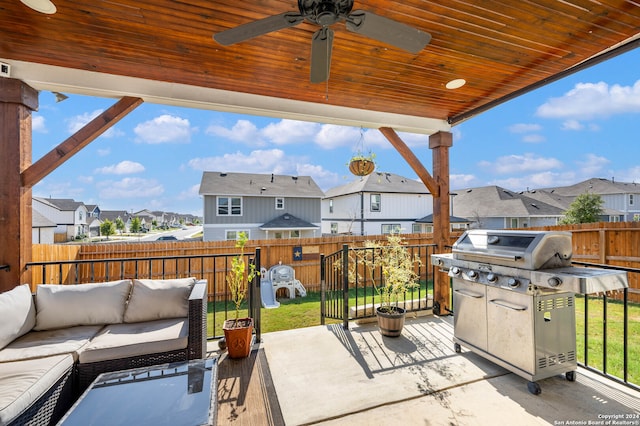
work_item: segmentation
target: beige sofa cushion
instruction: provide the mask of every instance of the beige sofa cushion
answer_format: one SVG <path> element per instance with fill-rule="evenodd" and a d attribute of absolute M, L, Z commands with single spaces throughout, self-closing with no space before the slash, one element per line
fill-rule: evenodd
<path fill-rule="evenodd" d="M 0 425 L 6 425 L 16 418 L 44 394 L 61 378 L 72 368 L 74 363 L 73 358 L 70 354 L 48 357 L 0 364 Z"/>
<path fill-rule="evenodd" d="M 131 280 L 122 280 L 95 284 L 63 285 L 39 285 L 36 294 L 36 321 L 35 330 L 46 330 L 83 325 L 92 325 L 122 323 L 123 319 L 126 301 L 130 292 Z"/>
<path fill-rule="evenodd" d="M 0 350 L 17 338 L 25 334 L 33 328 L 35 324 L 36 314 L 32 293 L 28 284 L 24 284 L 16 287 L 6 292 L 0 294 L 0 316 L 3 318 L 0 321 Z"/>
<path fill-rule="evenodd" d="M 77 353 L 84 345 L 88 344 L 89 340 L 99 332 L 104 326 L 100 325 L 94 325 L 90 326 L 81 326 L 59 329 L 40 331 L 33 331 L 19 338 L 8 345 L 2 350 L 0 350 L 0 363 L 16 361 L 62 354 L 71 354 L 76 362 L 78 357 Z"/>
<path fill-rule="evenodd" d="M 165 319 L 155 321 L 125 324 L 116 324 L 107 326 L 84 347 L 80 350 L 79 363 L 86 363 L 166 352 L 175 350 L 186 349 L 188 345 L 188 319 Z"/>
<path fill-rule="evenodd" d="M 156 280 L 149 279 L 133 280 L 133 286 L 131 294 L 124 316 L 124 322 L 129 323 L 158 320 L 158 319 L 181 318 L 186 318 L 188 315 L 188 301 L 191 290 L 196 281 L 196 278 L 186 278 L 182 279 Z"/>

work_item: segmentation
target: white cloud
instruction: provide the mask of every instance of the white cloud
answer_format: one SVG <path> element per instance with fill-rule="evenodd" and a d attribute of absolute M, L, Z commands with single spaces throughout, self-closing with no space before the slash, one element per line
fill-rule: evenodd
<path fill-rule="evenodd" d="M 542 130 L 542 126 L 535 124 L 520 123 L 512 125 L 508 128 L 511 133 L 531 133 L 538 132 Z"/>
<path fill-rule="evenodd" d="M 193 185 L 185 190 L 180 192 L 180 193 L 177 198 L 180 200 L 185 200 L 187 199 L 198 198 L 199 196 L 200 183 Z"/>
<path fill-rule="evenodd" d="M 95 169 L 94 173 L 105 174 L 114 174 L 119 175 L 126 174 L 139 173 L 144 171 L 145 167 L 139 163 L 126 160 L 116 164 Z"/>
<path fill-rule="evenodd" d="M 526 143 L 541 143 L 545 141 L 546 141 L 546 139 L 543 135 L 537 134 L 531 134 L 523 136 L 522 141 Z"/>
<path fill-rule="evenodd" d="M 191 140 L 191 134 L 196 130 L 190 126 L 189 120 L 167 114 L 163 114 L 151 120 L 140 123 L 133 129 L 137 137 L 136 142 L 152 144 L 173 143 L 189 143 Z"/>
<path fill-rule="evenodd" d="M 292 163 L 291 159 L 285 160 L 285 152 L 276 148 L 271 150 L 254 150 L 248 155 L 238 152 L 230 154 L 225 154 L 221 156 L 193 158 L 188 162 L 188 166 L 195 170 L 219 171 L 234 172 L 275 173 L 276 168 L 280 169 L 283 165 Z"/>
<path fill-rule="evenodd" d="M 617 171 L 616 173 L 612 173 L 616 181 L 620 181 L 640 184 L 640 166 L 636 166 L 626 170 Z M 638 185 L 638 191 L 640 191 L 640 185 Z"/>
<path fill-rule="evenodd" d="M 571 119 L 573 120 L 567 120 L 562 123 L 562 130 L 567 130 L 578 131 L 584 129 L 584 126 L 580 121 Z"/>
<path fill-rule="evenodd" d="M 570 118 L 584 120 L 626 113 L 640 113 L 640 79 L 632 86 L 623 86 L 615 84 L 611 86 L 604 82 L 594 83 L 577 83 L 573 89 L 566 93 L 562 97 L 552 98 L 538 108 L 536 115 L 547 118 Z"/>
<path fill-rule="evenodd" d="M 575 162 L 579 168 L 580 175 L 584 176 L 588 176 L 592 177 L 597 175 L 605 169 L 603 168 L 611 162 L 605 157 L 598 156 L 594 154 L 586 154 L 584 160 L 576 160 Z"/>
<path fill-rule="evenodd" d="M 81 129 L 92 120 L 101 114 L 104 110 L 100 109 L 89 113 L 86 113 L 72 117 L 66 120 L 67 124 L 67 129 L 69 134 L 73 134 Z M 121 136 L 125 134 L 114 127 L 112 127 L 107 130 L 100 136 L 110 138 Z"/>
<path fill-rule="evenodd" d="M 263 146 L 265 143 L 257 127 L 250 120 L 238 120 L 231 129 L 222 126 L 216 125 L 209 126 L 206 130 L 206 134 L 221 137 L 233 141 L 241 142 L 250 146 Z"/>
<path fill-rule="evenodd" d="M 34 114 L 33 116 L 32 114 L 32 129 L 34 132 L 43 133 L 48 133 L 48 129 L 46 128 L 45 119 L 43 116 Z"/>
<path fill-rule="evenodd" d="M 457 189 L 461 189 L 475 186 L 478 182 L 477 176 L 470 174 L 451 174 L 449 178 L 450 182 L 450 188 L 453 190 Z"/>
<path fill-rule="evenodd" d="M 284 119 L 278 122 L 271 123 L 261 130 L 261 134 L 271 142 L 276 145 L 297 144 L 313 141 L 315 136 L 320 129 L 321 125 L 317 123 L 305 122 Z"/>
<path fill-rule="evenodd" d="M 154 179 L 132 178 L 125 178 L 119 181 L 105 181 L 101 182 L 96 185 L 101 199 L 136 198 L 145 198 L 159 196 L 164 192 L 164 186 Z"/>
<path fill-rule="evenodd" d="M 576 177 L 575 173 L 571 171 L 565 172 L 559 172 L 545 171 L 543 172 L 530 174 L 496 180 L 487 183 L 490 185 L 496 185 L 515 191 L 522 191 L 528 189 L 557 186 L 570 185 L 576 183 Z"/>
<path fill-rule="evenodd" d="M 110 154 L 110 149 L 106 148 L 108 149 L 99 149 L 97 150 L 97 154 L 102 157 L 102 156 L 106 156 Z"/>
<path fill-rule="evenodd" d="M 89 184 L 93 183 L 94 179 L 93 176 L 84 176 L 80 175 L 82 176 L 78 176 L 78 181 L 84 184 Z"/>
<path fill-rule="evenodd" d="M 490 172 L 497 174 L 506 174 L 515 173 L 520 174 L 530 172 L 546 171 L 553 169 L 560 169 L 564 166 L 561 161 L 555 158 L 547 158 L 538 156 L 535 154 L 528 153 L 523 155 L 511 155 L 500 157 L 493 162 L 484 161 L 478 162 L 479 166 Z"/>

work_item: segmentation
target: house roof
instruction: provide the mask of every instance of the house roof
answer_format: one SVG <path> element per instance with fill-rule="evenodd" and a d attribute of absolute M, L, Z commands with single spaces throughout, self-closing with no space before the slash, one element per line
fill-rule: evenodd
<path fill-rule="evenodd" d="M 471 220 L 465 218 L 454 216 L 450 216 L 450 223 L 469 223 L 470 221 Z M 419 223 L 423 223 L 432 224 L 433 222 L 433 214 L 430 214 L 426 216 L 415 221 L 415 222 Z"/>
<path fill-rule="evenodd" d="M 274 219 L 263 224 L 259 229 L 266 230 L 281 230 L 304 229 L 318 229 L 319 227 L 299 218 L 287 213 L 280 216 Z"/>
<path fill-rule="evenodd" d="M 129 218 L 130 214 L 125 210 L 101 210 L 100 217 L 101 221 L 107 219 L 113 222 L 119 217 L 120 218 L 124 221 L 126 222 Z"/>
<path fill-rule="evenodd" d="M 48 219 L 37 211 L 33 209 L 32 214 L 32 227 L 35 228 L 56 228 L 57 224 Z"/>
<path fill-rule="evenodd" d="M 576 196 L 570 195 L 561 195 L 557 192 L 553 192 L 546 190 L 532 190 L 524 193 L 527 196 L 557 207 L 565 211 L 569 208 L 570 204 L 575 200 Z M 602 211 L 604 215 L 613 216 L 618 216 L 624 213 L 617 210 L 603 207 Z M 593 191 L 594 195 L 597 192 Z"/>
<path fill-rule="evenodd" d="M 357 193 L 364 192 L 386 193 L 429 194 L 428 188 L 421 182 L 391 173 L 381 172 L 374 172 L 373 174 L 358 178 L 344 185 L 332 188 L 326 191 L 325 198 L 329 198 Z"/>
<path fill-rule="evenodd" d="M 470 188 L 465 190 L 456 190 L 457 196 L 454 197 L 454 211 L 456 215 L 469 218 L 480 217 L 518 217 L 541 216 L 562 216 L 564 213 L 564 209 L 510 190 L 497 186 L 487 186 L 485 187 Z"/>
<path fill-rule="evenodd" d="M 45 204 L 52 206 L 61 211 L 76 211 L 79 206 L 85 206 L 84 203 L 76 201 L 72 199 L 59 199 L 36 197 L 32 197 L 35 199 Z"/>
<path fill-rule="evenodd" d="M 625 194 L 636 194 L 640 193 L 640 184 L 633 182 L 634 183 L 624 182 L 616 182 L 612 180 L 601 178 L 591 178 L 573 185 L 561 187 L 545 188 L 544 190 L 554 194 L 574 197 L 587 192 L 602 195 Z"/>
<path fill-rule="evenodd" d="M 204 172 L 202 177 L 199 194 L 204 195 L 252 196 L 261 197 L 290 197 L 313 198 L 322 198 L 324 193 L 310 176 L 300 176 L 265 174 L 239 173 L 213 172 Z"/>

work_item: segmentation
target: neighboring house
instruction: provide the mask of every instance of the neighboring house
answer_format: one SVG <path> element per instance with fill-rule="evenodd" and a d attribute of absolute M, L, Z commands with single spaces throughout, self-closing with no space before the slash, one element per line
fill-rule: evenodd
<path fill-rule="evenodd" d="M 88 217 L 93 218 L 100 218 L 101 209 L 100 209 L 98 205 L 88 204 L 84 206 L 86 206 L 88 214 Z"/>
<path fill-rule="evenodd" d="M 199 193 L 203 196 L 204 206 L 203 241 L 236 239 L 240 232 L 244 232 L 252 239 L 319 237 L 321 221 L 321 201 L 324 194 L 311 177 L 267 174 L 208 172 L 203 172 Z"/>
<path fill-rule="evenodd" d="M 606 211 L 601 220 L 614 222 L 621 221 L 640 221 L 640 184 L 624 182 L 617 182 L 602 178 L 592 178 L 569 186 L 543 189 L 543 191 L 559 196 L 567 197 L 572 200 L 579 195 L 585 193 L 590 193 L 600 195 L 603 201 L 603 207 Z"/>
<path fill-rule="evenodd" d="M 88 232 L 87 221 L 87 208 L 82 202 L 78 202 L 72 199 L 58 199 L 33 197 L 32 202 L 33 210 L 39 212 L 47 219 L 57 224 L 55 234 L 65 234 L 64 240 L 71 240 L 82 237 Z"/>
<path fill-rule="evenodd" d="M 123 222 L 125 224 L 125 228 L 122 232 L 128 232 L 132 217 L 130 213 L 125 210 L 102 210 L 101 212 L 100 219 L 101 223 L 108 220 L 115 224 L 117 219 L 120 218 Z"/>
<path fill-rule="evenodd" d="M 414 225 L 414 232 L 425 233 L 433 233 L 433 214 L 430 214 L 420 219 L 416 220 L 416 225 L 419 225 L 419 228 Z M 469 229 L 471 225 L 471 221 L 468 219 L 455 216 L 450 216 L 450 227 L 451 231 L 456 231 Z"/>
<path fill-rule="evenodd" d="M 358 178 L 347 184 L 327 190 L 322 203 L 322 234 L 380 235 L 398 231 L 402 233 L 421 232 L 422 224 L 416 223 L 417 219 L 433 212 L 433 206 L 432 197 L 423 183 L 391 173 L 375 172 L 370 175 Z"/>
<path fill-rule="evenodd" d="M 452 215 L 463 217 L 471 221 L 471 228 L 496 229 L 503 229 L 548 226 L 557 225 L 564 214 L 565 209 L 528 196 L 523 193 L 514 192 L 498 186 L 487 186 L 454 191 L 457 195 L 453 199 Z"/>
<path fill-rule="evenodd" d="M 55 223 L 48 219 L 37 211 L 33 209 L 32 214 L 32 244 L 52 244 L 55 242 L 54 238 L 54 234 L 57 227 L 56 223 Z"/>
<path fill-rule="evenodd" d="M 575 196 L 561 195 L 557 194 L 554 190 L 546 191 L 548 190 L 529 190 L 523 193 L 523 194 L 527 196 L 560 208 L 565 211 L 570 207 L 571 203 L 575 200 Z M 624 215 L 622 212 L 602 206 L 603 213 L 600 217 L 600 221 L 607 222 L 618 222 L 624 220 Z"/>

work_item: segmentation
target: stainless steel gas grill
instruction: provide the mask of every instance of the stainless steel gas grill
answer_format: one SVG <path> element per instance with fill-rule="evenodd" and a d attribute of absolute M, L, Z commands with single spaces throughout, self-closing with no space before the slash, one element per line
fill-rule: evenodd
<path fill-rule="evenodd" d="M 598 293 L 628 287 L 627 272 L 590 268 L 571 267 L 572 248 L 570 232 L 509 231 L 505 230 L 471 230 L 465 232 L 454 245 L 451 254 L 437 254 L 432 256 L 432 264 L 448 271 L 453 285 L 454 331 L 454 346 L 457 353 L 463 346 L 527 379 L 529 392 L 539 394 L 542 390 L 536 381 L 563 373 L 569 381 L 575 381 L 577 364 L 576 355 L 575 294 Z"/>

